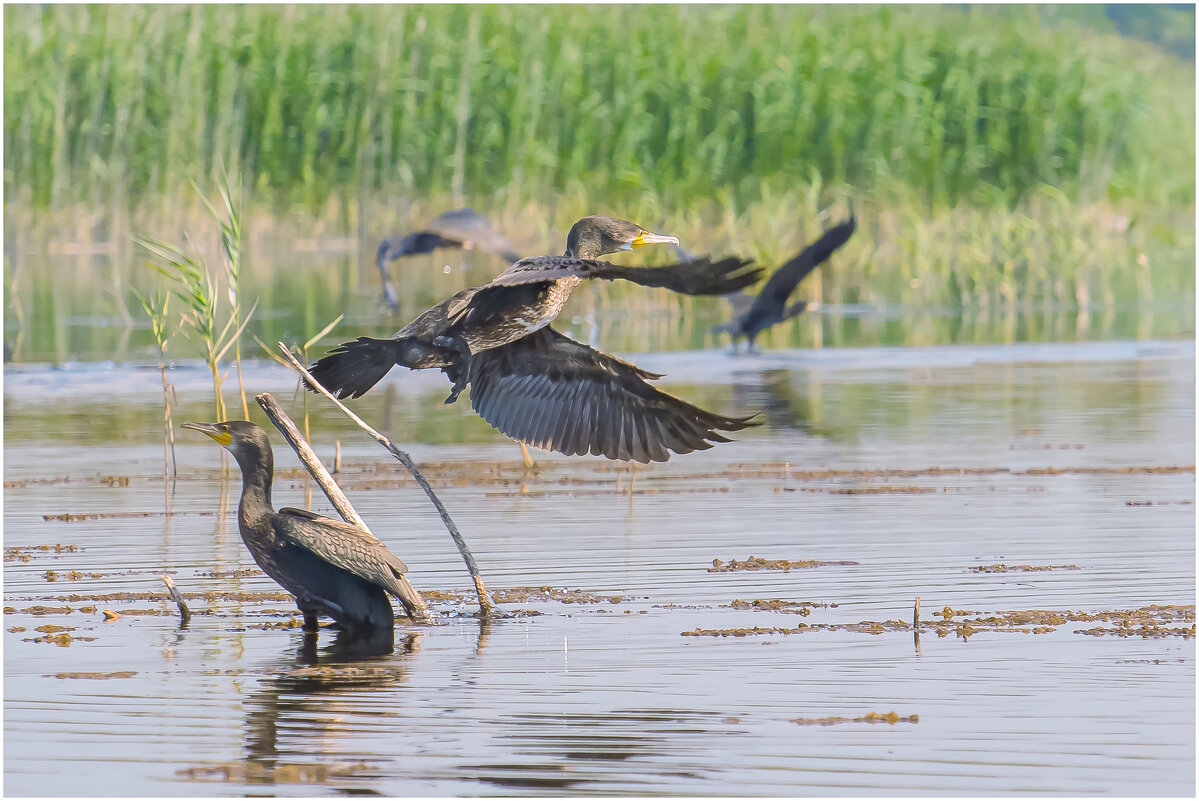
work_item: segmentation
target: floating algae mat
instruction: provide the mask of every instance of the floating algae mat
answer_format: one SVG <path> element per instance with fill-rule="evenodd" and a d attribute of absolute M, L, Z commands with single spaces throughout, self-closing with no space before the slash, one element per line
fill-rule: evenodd
<path fill-rule="evenodd" d="M 715 448 L 646 467 L 536 453 L 537 470 L 525 473 L 518 449 L 460 405 L 444 407 L 440 376 L 393 375 L 354 407 L 415 455 L 466 537 L 507 618 L 481 624 L 468 577 L 436 514 L 400 467 L 317 400 L 308 399 L 315 450 L 328 462 L 341 441 L 341 483 L 374 532 L 413 568 L 409 577 L 439 615 L 437 626 L 398 621 L 393 648 L 371 656 L 325 627 L 314 640 L 301 632 L 293 600 L 258 570 L 239 539 L 235 517 L 238 481 L 224 481 L 214 448 L 177 436 L 178 481 L 163 481 L 159 374 L 117 365 L 17 369 L 5 402 L 5 789 L 9 795 L 334 795 L 884 795 L 1195 794 L 1194 344 L 1184 341 L 1035 346 L 777 351 L 736 359 L 717 352 L 638 355 L 639 366 L 667 374 L 661 386 L 726 414 L 766 409 L 765 424 Z M 275 503 L 332 512 L 278 438 Z M 175 420 L 211 418 L 210 382 L 182 365 Z M 247 384 L 290 405 L 296 379 L 280 367 L 246 364 Z M 168 572 L 193 612 L 186 627 L 159 577 Z"/>
<path fill-rule="evenodd" d="M 1085 635 L 1153 638 L 1174 637 L 1195 638 L 1195 606 L 1150 606 L 1132 610 L 1106 610 L 1093 612 L 1036 610 L 984 613 L 946 608 L 933 614 L 935 619 L 931 622 L 898 620 L 800 624 L 796 627 L 760 626 L 725 629 L 697 629 L 681 632 L 684 637 L 743 637 L 757 635 L 787 635 L 826 631 L 848 631 L 872 634 L 891 632 L 930 633 L 942 638 L 951 634 L 964 640 L 983 632 L 1005 632 L 1029 634 L 1046 634 L 1073 623 L 1097 622 L 1105 624 L 1088 628 L 1070 627 L 1076 633 Z M 808 606 L 771 608 L 771 604 L 783 604 L 778 601 L 756 601 L 749 603 L 734 601 L 733 608 L 769 609 L 773 611 L 811 614 Z"/>

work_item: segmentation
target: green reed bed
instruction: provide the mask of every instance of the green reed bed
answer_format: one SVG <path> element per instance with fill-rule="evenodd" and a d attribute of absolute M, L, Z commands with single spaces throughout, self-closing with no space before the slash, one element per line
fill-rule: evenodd
<path fill-rule="evenodd" d="M 240 167 L 254 196 L 284 207 L 323 211 L 334 198 L 344 210 L 375 194 L 485 196 L 516 203 L 576 188 L 621 200 L 651 191 L 671 208 L 705 196 L 743 205 L 760 201 L 760 181 L 780 176 L 788 185 L 820 179 L 869 191 L 899 183 L 933 204 L 1011 204 L 1044 183 L 1086 202 L 1130 195 L 1159 205 L 1194 201 L 1194 69 L 1148 44 L 1089 32 L 1068 22 L 1047 26 L 1036 8 L 699 6 L 10 6 L 5 8 L 5 194 L 39 206 L 127 204 L 163 197 L 184 200 L 188 179 L 215 177 L 219 163 Z"/>
<path fill-rule="evenodd" d="M 799 291 L 825 303 L 961 308 L 998 322 L 1017 309 L 1108 310 L 1077 325 L 1091 331 L 1119 304 L 1188 303 L 1194 296 L 1194 67 L 1150 44 L 1081 28 L 1037 7 L 652 6 L 5 6 L 4 112 L 7 333 L 36 338 L 39 353 L 69 359 L 82 335 L 63 321 L 86 315 L 122 320 L 111 351 L 150 344 L 148 333 L 128 329 L 135 302 L 125 285 L 155 289 L 127 234 L 152 231 L 171 242 L 189 232 L 189 251 L 227 260 L 227 239 L 189 185 L 215 185 L 225 164 L 241 181 L 242 294 L 266 311 L 246 329 L 266 341 L 303 342 L 341 311 L 369 309 L 382 329 L 390 325 L 363 297 L 378 291 L 371 261 L 378 237 L 411 227 L 456 204 L 472 204 L 492 217 L 522 253 L 560 253 L 571 221 L 589 212 L 611 213 L 678 236 L 691 251 L 742 254 L 776 266 L 855 206 L 859 233 Z M 570 312 L 629 317 L 628 341 L 703 345 L 710 303 L 612 284 L 582 294 Z M 503 267 L 473 258 L 474 272 L 441 273 L 441 258 L 398 265 L 414 301 L 431 303 Z M 776 334 L 784 340 L 816 345 L 844 334 L 800 319 Z M 356 324 L 352 313 L 331 338 Z"/>

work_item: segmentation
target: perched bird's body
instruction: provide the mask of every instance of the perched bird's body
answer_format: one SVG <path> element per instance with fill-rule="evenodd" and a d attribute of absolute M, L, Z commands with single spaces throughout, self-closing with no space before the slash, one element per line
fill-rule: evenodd
<path fill-rule="evenodd" d="M 472 209 L 466 208 L 444 212 L 420 230 L 406 235 L 393 235 L 382 240 L 377 251 L 376 263 L 380 273 L 387 302 L 392 308 L 399 309 L 398 296 L 391 282 L 388 270 L 388 263 L 406 255 L 428 253 L 440 248 L 477 248 L 499 256 L 510 263 L 519 259 L 508 240 L 493 228 L 487 220 Z"/>
<path fill-rule="evenodd" d="M 801 280 L 827 259 L 850 238 L 856 228 L 856 219 L 851 215 L 849 219 L 830 229 L 815 242 L 772 274 L 755 298 L 740 292 L 729 297 L 734 309 L 734 317 L 729 323 L 715 328 L 717 332 L 723 331 L 730 334 L 735 345 L 740 338 L 746 338 L 751 349 L 757 336 L 767 328 L 796 316 L 809 307 L 807 300 L 787 305 L 787 300 Z"/>
<path fill-rule="evenodd" d="M 408 567 L 380 541 L 359 527 L 296 508 L 272 509 L 273 454 L 266 433 L 259 427 L 244 420 L 211 424 L 186 422 L 182 427 L 200 431 L 226 447 L 235 456 L 244 478 L 237 523 L 244 543 L 262 570 L 296 598 L 307 628 L 315 631 L 319 614 L 331 617 L 349 633 L 373 632 L 394 626 L 394 615 L 387 594 L 402 595 L 399 579 Z"/>
<path fill-rule="evenodd" d="M 753 283 L 761 271 L 745 269 L 748 262 L 738 259 L 698 260 L 657 268 L 626 267 L 598 260 L 599 256 L 654 243 L 678 243 L 676 238 L 651 234 L 633 223 L 595 215 L 579 220 L 571 230 L 564 255 L 522 258 L 486 285 L 464 290 L 423 313 L 389 339 L 360 338 L 337 347 L 309 368 L 319 383 L 341 397 L 358 398 L 376 384 L 395 363 L 417 369 L 436 367 L 445 371 L 454 384 L 447 402 L 453 402 L 464 388 L 481 375 L 498 375 L 518 363 L 525 377 L 516 383 L 476 382 L 471 397 L 472 407 L 497 429 L 523 443 L 570 453 L 589 452 L 615 458 L 666 459 L 665 451 L 646 443 L 643 448 L 607 439 L 604 431 L 591 432 L 586 442 L 555 437 L 553 423 L 536 429 L 520 415 L 565 415 L 577 412 L 570 403 L 610 385 L 614 392 L 593 398 L 613 406 L 604 421 L 618 434 L 635 421 L 625 404 L 634 402 L 637 392 L 658 393 L 656 409 L 694 422 L 675 430 L 638 434 L 677 444 L 685 451 L 710 447 L 708 440 L 723 442 L 712 426 L 734 431 L 749 424 L 745 419 L 717 417 L 654 389 L 643 380 L 653 375 L 617 367 L 626 363 L 577 343 L 547 327 L 565 305 L 572 291 L 585 279 L 625 280 L 689 294 L 726 294 Z M 503 386 L 504 403 L 488 397 L 486 388 Z"/>

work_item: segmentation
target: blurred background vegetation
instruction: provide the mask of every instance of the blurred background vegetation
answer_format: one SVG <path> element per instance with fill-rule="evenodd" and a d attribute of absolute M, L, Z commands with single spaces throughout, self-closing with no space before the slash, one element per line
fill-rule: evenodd
<path fill-rule="evenodd" d="M 74 277 L 91 287 L 92 314 L 127 316 L 122 283 L 150 278 L 132 269 L 126 233 L 211 235 L 189 180 L 211 189 L 224 169 L 241 185 L 249 248 L 269 257 L 298 238 L 323 237 L 368 269 L 377 239 L 455 205 L 470 204 L 491 215 L 525 252 L 559 252 L 569 222 L 585 213 L 608 212 L 678 235 L 693 250 L 731 250 L 771 261 L 785 258 L 853 202 L 863 228 L 811 292 L 828 303 L 882 303 L 974 307 L 1048 300 L 1083 309 L 1122 300 L 1193 299 L 1195 156 L 1194 6 L 124 6 L 6 6 L 4 10 L 4 188 L 7 261 L 55 250 L 45 242 L 110 242 L 112 281 L 77 263 Z M 9 263 L 8 294 L 35 308 L 36 270 L 22 280 Z M 311 318 L 331 319 L 359 287 L 351 278 Z M 502 265 L 480 262 L 482 279 Z"/>

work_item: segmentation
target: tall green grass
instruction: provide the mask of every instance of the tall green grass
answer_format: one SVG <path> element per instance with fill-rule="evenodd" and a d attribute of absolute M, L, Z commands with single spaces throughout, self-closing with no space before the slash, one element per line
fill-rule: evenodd
<path fill-rule="evenodd" d="M 680 209 L 699 197 L 739 208 L 813 181 L 886 196 L 897 185 L 932 206 L 1016 204 L 1045 184 L 1084 204 L 1128 197 L 1161 206 L 1194 201 L 1194 69 L 1146 44 L 1085 31 L 1065 21 L 1049 26 L 1033 7 L 709 6 L 5 6 L 4 127 L 6 197 L 36 207 L 114 207 L 185 198 L 189 178 L 215 179 L 222 163 L 243 176 L 253 202 L 290 210 L 356 209 L 368 197 L 489 197 L 495 205 L 524 203 L 554 193 L 598 195 L 614 203 L 653 194 L 665 206 Z"/>

